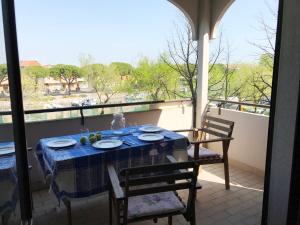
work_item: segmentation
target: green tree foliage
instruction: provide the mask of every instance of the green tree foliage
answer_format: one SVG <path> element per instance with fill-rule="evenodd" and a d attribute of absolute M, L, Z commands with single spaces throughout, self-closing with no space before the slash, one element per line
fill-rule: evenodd
<path fill-rule="evenodd" d="M 0 64 L 0 85 L 5 81 L 8 79 L 7 68 L 6 64 Z"/>
<path fill-rule="evenodd" d="M 224 79 L 224 65 L 222 64 L 213 64 L 215 65 L 210 65 L 209 79 L 208 82 L 208 94 L 210 98 L 221 98 L 222 94 Z"/>
<path fill-rule="evenodd" d="M 260 56 L 259 65 L 265 67 L 267 69 L 269 69 L 269 72 L 272 72 L 273 69 L 274 55 L 275 54 L 265 53 Z"/>
<path fill-rule="evenodd" d="M 38 94 L 38 93 L 36 89 L 35 90 L 35 85 L 32 85 L 35 83 L 35 79 L 33 77 L 29 76 L 26 74 L 22 74 L 21 78 L 22 88 L 23 97 L 25 97 L 24 101 L 30 102 L 28 101 L 30 101 L 39 95 Z"/>
<path fill-rule="evenodd" d="M 133 72 L 129 82 L 129 85 L 131 89 L 131 92 L 136 93 L 145 93 L 148 97 L 148 99 L 155 100 L 170 99 L 175 97 L 175 91 L 179 86 L 179 74 L 171 68 L 165 63 L 161 60 L 154 62 L 150 61 L 148 58 L 144 58 L 140 60 L 137 67 Z"/>
<path fill-rule="evenodd" d="M 63 81 L 67 84 L 68 89 L 68 93 L 70 96 L 71 92 L 71 85 L 78 82 L 76 80 L 82 76 L 80 68 L 76 66 L 70 65 L 59 64 L 50 69 L 50 76 L 51 76 L 55 79 L 59 79 Z"/>
<path fill-rule="evenodd" d="M 239 65 L 221 64 L 217 64 L 214 68 L 209 75 L 209 96 L 213 98 L 218 98 L 226 100 L 228 100 L 231 98 L 239 98 L 239 100 L 243 92 L 243 90 L 246 84 L 245 76 L 239 73 Z"/>
<path fill-rule="evenodd" d="M 228 100 L 233 99 L 239 101 L 248 101 L 256 103 L 259 103 L 264 100 L 265 102 L 269 103 L 270 99 L 271 89 L 271 84 L 272 76 L 270 72 L 269 67 L 264 64 L 249 64 L 241 63 L 236 65 L 216 64 L 209 74 L 209 97 L 211 98 Z"/>
<path fill-rule="evenodd" d="M 32 66 L 24 68 L 23 73 L 23 75 L 28 76 L 32 78 L 34 82 L 34 89 L 37 90 L 38 88 L 39 79 L 42 78 L 48 77 L 49 75 L 49 69 L 41 66 Z"/>
<path fill-rule="evenodd" d="M 95 91 L 97 93 L 100 104 L 103 103 L 107 103 L 116 93 L 120 92 L 120 91 L 122 87 L 121 78 L 116 69 L 113 65 L 106 66 L 101 64 L 92 64 L 86 66 L 82 68 L 82 72 L 85 76 L 90 78 L 92 87 Z"/>
<path fill-rule="evenodd" d="M 273 71 L 273 61 L 272 56 L 270 56 L 262 55 L 259 65 L 252 69 L 252 78 L 250 81 L 250 85 L 252 85 L 255 89 L 256 96 L 257 96 L 253 101 L 257 103 L 262 102 L 260 103 L 265 103 L 270 104 L 271 100 L 272 83 Z"/>
<path fill-rule="evenodd" d="M 132 65 L 128 64 L 129 63 L 118 62 L 114 62 L 109 65 L 113 66 L 120 75 L 123 76 L 131 75 L 133 71 L 133 69 Z"/>

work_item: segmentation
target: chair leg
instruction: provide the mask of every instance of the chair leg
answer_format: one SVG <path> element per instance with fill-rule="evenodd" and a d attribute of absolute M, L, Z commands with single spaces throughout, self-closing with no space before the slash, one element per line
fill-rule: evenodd
<path fill-rule="evenodd" d="M 168 225 L 172 225 L 172 216 L 168 216 Z"/>
<path fill-rule="evenodd" d="M 190 221 L 190 225 L 196 225 L 195 215 L 193 216 L 192 217 Z"/>
<path fill-rule="evenodd" d="M 120 210 L 120 203 L 118 202 L 116 202 L 116 214 L 117 212 L 116 219 L 116 225 L 121 225 Z M 121 224 L 124 225 L 124 223 Z"/>
<path fill-rule="evenodd" d="M 196 182 L 198 183 L 198 178 L 199 170 L 201 166 L 202 165 L 198 165 L 195 169 L 194 171 L 196 174 L 196 180 L 197 178 Z M 197 201 L 197 190 L 199 189 L 203 189 L 202 188 L 201 184 L 198 189 L 197 187 L 196 185 L 195 197 L 195 201 Z"/>
<path fill-rule="evenodd" d="M 72 218 L 71 207 L 71 203 L 67 198 L 63 198 L 62 200 L 67 209 L 68 224 L 68 225 L 72 225 Z"/>
<path fill-rule="evenodd" d="M 231 189 L 230 188 L 230 184 L 229 169 L 228 155 L 229 143 L 231 142 L 225 142 L 224 140 L 223 145 L 223 152 L 224 168 L 225 184 L 226 191 L 227 190 Z"/>
<path fill-rule="evenodd" d="M 11 212 L 8 212 L 4 213 L 1 217 L 1 219 L 2 225 L 8 225 L 9 219 L 11 215 Z"/>
<path fill-rule="evenodd" d="M 225 186 L 226 190 L 230 190 L 230 184 L 229 171 L 228 158 L 225 162 L 224 160 L 224 168 L 225 182 Z"/>
<path fill-rule="evenodd" d="M 112 193 L 110 189 L 109 192 L 109 224 L 112 225 Z"/>

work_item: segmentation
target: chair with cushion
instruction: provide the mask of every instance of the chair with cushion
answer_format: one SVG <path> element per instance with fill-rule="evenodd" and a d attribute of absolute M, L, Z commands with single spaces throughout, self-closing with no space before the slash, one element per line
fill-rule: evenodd
<path fill-rule="evenodd" d="M 157 223 L 158 218 L 168 217 L 168 224 L 172 225 L 172 216 L 182 214 L 188 222 L 189 221 L 191 225 L 195 225 L 195 209 L 196 181 L 197 175 L 195 171 L 197 167 L 194 162 L 182 162 L 178 163 L 172 163 L 156 165 L 129 168 L 121 170 L 119 177 L 113 165 L 108 165 L 108 171 L 110 183 L 109 199 L 110 219 L 110 224 L 113 225 L 113 218 L 115 218 L 114 224 L 123 225 L 133 222 L 147 220 L 152 220 Z M 177 190 L 185 190 L 189 190 L 188 197 L 185 203 L 177 192 Z"/>
<path fill-rule="evenodd" d="M 228 152 L 230 141 L 233 140 L 232 135 L 234 126 L 234 122 L 232 121 L 206 115 L 203 119 L 202 126 L 201 128 L 197 128 L 181 130 L 176 130 L 176 132 L 192 132 L 192 137 L 190 141 L 190 145 L 188 148 L 188 156 L 199 165 L 222 163 L 224 164 L 225 186 L 227 190 L 230 189 L 229 173 Z M 216 142 L 221 142 L 223 150 L 221 155 L 210 149 L 204 147 L 202 146 Z M 207 135 L 209 135 L 209 139 L 207 139 Z"/>

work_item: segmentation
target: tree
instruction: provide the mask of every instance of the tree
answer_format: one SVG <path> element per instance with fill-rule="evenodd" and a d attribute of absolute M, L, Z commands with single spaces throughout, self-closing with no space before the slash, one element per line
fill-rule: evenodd
<path fill-rule="evenodd" d="M 121 88 L 121 81 L 120 77 L 118 73 L 116 73 L 116 69 L 114 66 L 110 65 L 111 66 L 107 66 L 100 64 L 92 64 L 86 66 L 82 68 L 82 72 L 85 76 L 89 76 L 91 80 L 91 84 L 93 89 L 94 89 L 97 94 L 100 104 L 109 102 L 109 101 L 116 93 L 120 92 Z"/>
<path fill-rule="evenodd" d="M 68 89 L 68 93 L 70 96 L 71 92 L 71 85 L 75 83 L 77 83 L 77 79 L 82 76 L 81 74 L 81 70 L 76 66 L 71 65 L 67 65 L 59 64 L 50 69 L 50 76 L 54 77 L 52 78 L 63 80 L 67 85 Z"/>
<path fill-rule="evenodd" d="M 80 67 L 82 68 L 89 65 L 93 64 L 95 60 L 93 56 L 88 54 L 80 54 L 79 57 Z M 86 79 L 88 83 L 88 88 L 91 89 L 92 89 L 92 85 L 90 77 L 87 74 Z"/>
<path fill-rule="evenodd" d="M 227 100 L 231 98 L 238 98 L 239 101 L 241 101 L 243 94 L 245 88 L 247 84 L 248 78 L 239 72 L 241 64 L 231 64 L 232 51 L 233 53 L 232 48 L 228 40 L 224 46 L 223 41 L 223 34 L 221 31 L 218 40 L 218 42 L 215 48 L 211 53 L 210 58 L 209 76 L 208 93 L 209 97 L 213 98 L 217 98 Z"/>
<path fill-rule="evenodd" d="M 223 32 L 220 32 L 218 39 L 218 43 L 213 51 L 210 51 L 209 64 L 209 68 L 208 75 L 209 73 L 208 82 L 208 94 L 209 96 L 214 98 L 216 97 L 220 98 L 220 92 L 222 89 L 222 82 L 224 79 L 223 73 L 224 67 L 223 69 L 223 64 L 217 62 L 220 59 L 224 52 L 223 39 Z"/>
<path fill-rule="evenodd" d="M 252 77 L 253 77 L 250 83 L 260 94 L 261 98 L 269 105 L 271 101 L 270 95 L 271 96 L 272 85 L 273 67 L 275 48 L 276 29 L 275 24 L 271 25 L 266 23 L 265 19 L 262 16 L 259 20 L 259 30 L 263 31 L 264 36 L 261 41 L 254 42 L 250 42 L 250 44 L 257 48 L 260 56 L 259 65 L 259 69 L 253 71 Z M 268 5 L 269 11 L 273 18 L 273 22 L 277 20 L 277 12 Z"/>
<path fill-rule="evenodd" d="M 95 61 L 93 56 L 89 54 L 80 54 L 79 57 L 80 66 L 83 67 L 91 64 Z"/>
<path fill-rule="evenodd" d="M 189 91 L 188 95 L 184 95 L 176 90 L 172 93 L 180 97 L 190 97 L 192 101 L 193 111 L 193 126 L 196 122 L 197 86 L 197 78 L 196 78 L 198 71 L 197 72 L 198 58 L 198 46 L 197 42 L 192 40 L 192 30 L 190 26 L 186 20 L 183 30 L 177 28 L 175 33 L 176 38 L 171 39 L 168 43 L 168 49 L 166 54 L 162 55 L 162 60 L 171 68 L 179 74 L 184 85 L 188 87 Z"/>
<path fill-rule="evenodd" d="M 8 80 L 8 77 L 7 68 L 6 64 L 0 64 L 0 85 L 7 80 Z"/>
<path fill-rule="evenodd" d="M 256 103 L 263 102 L 267 104 L 270 104 L 271 100 L 270 95 L 271 97 L 272 85 L 272 70 L 273 70 L 269 65 L 274 62 L 272 62 L 273 60 L 270 56 L 266 55 L 262 55 L 260 61 L 259 65 L 252 69 L 252 78 L 250 81 L 250 85 L 254 87 L 257 93 L 256 98 L 252 99 Z"/>
<path fill-rule="evenodd" d="M 44 78 L 48 76 L 49 76 L 49 69 L 41 66 L 29 66 L 31 67 L 24 68 L 24 74 L 29 76 L 33 78 L 34 82 L 34 88 L 36 92 L 38 88 L 38 83 L 40 78 Z"/>
<path fill-rule="evenodd" d="M 223 73 L 224 81 L 222 85 L 222 97 L 224 97 L 224 100 L 228 100 L 230 96 L 231 97 L 235 97 L 239 95 L 243 86 L 243 84 L 236 81 L 238 81 L 237 72 L 236 74 L 237 67 L 236 65 L 230 64 L 231 60 L 231 49 L 229 45 L 230 44 L 227 44 L 227 48 L 225 56 L 225 62 L 223 70 Z"/>
<path fill-rule="evenodd" d="M 33 85 L 35 81 L 34 78 L 26 74 L 22 74 L 21 78 L 22 88 L 23 98 L 24 96 L 24 101 L 29 100 L 28 102 L 30 102 L 30 100 L 35 98 L 35 97 L 39 95 L 36 91 L 35 88 L 35 86 Z"/>
<path fill-rule="evenodd" d="M 128 64 L 129 63 L 119 62 L 113 62 L 109 65 L 113 66 L 120 75 L 120 76 L 124 76 L 131 75 L 133 71 L 133 69 L 132 65 Z"/>
<path fill-rule="evenodd" d="M 272 82 L 273 64 L 273 55 L 269 54 L 270 53 L 266 53 L 261 55 L 259 63 L 257 66 L 252 68 L 251 80 L 250 78 L 248 82 L 250 84 L 249 85 L 253 87 L 257 93 L 258 94 L 253 94 L 252 97 L 251 101 L 258 103 L 262 101 L 267 104 L 271 104 L 271 100 Z"/>
<path fill-rule="evenodd" d="M 133 71 L 131 76 L 129 85 L 134 93 L 143 93 L 147 94 L 148 98 L 155 101 L 165 99 L 169 99 L 174 97 L 175 90 L 178 85 L 178 81 L 179 77 L 177 73 L 166 64 L 165 64 L 163 60 L 151 61 L 147 58 L 144 58 L 139 61 L 137 68 Z"/>

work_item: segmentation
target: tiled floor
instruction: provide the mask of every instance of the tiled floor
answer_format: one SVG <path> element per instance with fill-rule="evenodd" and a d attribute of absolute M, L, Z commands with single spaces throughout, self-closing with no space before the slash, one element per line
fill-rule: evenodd
<path fill-rule="evenodd" d="M 197 224 L 202 225 L 256 225 L 260 224 L 262 199 L 263 193 L 263 178 L 236 168 L 231 168 L 231 190 L 227 191 L 225 189 L 223 177 L 223 164 L 216 165 L 204 166 L 198 176 L 204 189 L 198 191 L 196 206 Z M 87 200 L 74 202 L 72 206 L 72 211 L 73 225 L 108 225 L 108 219 L 107 196 L 103 195 L 98 197 L 94 197 Z M 35 207 L 34 214 L 34 225 L 67 225 L 67 219 L 65 207 L 57 208 L 57 202 L 52 194 L 47 191 L 34 192 L 34 203 Z M 183 225 L 188 224 L 183 217 L 177 216 L 172 223 L 175 225 Z M 158 224 L 167 224 L 165 220 L 159 220 Z M 152 221 L 137 224 L 153 224 L 153 220 Z"/>

